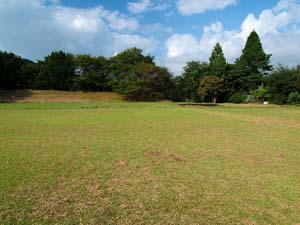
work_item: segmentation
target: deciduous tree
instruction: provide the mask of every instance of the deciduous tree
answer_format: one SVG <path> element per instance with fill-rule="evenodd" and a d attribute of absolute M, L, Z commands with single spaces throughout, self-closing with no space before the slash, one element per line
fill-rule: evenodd
<path fill-rule="evenodd" d="M 45 89 L 64 90 L 68 90 L 72 89 L 74 77 L 75 77 L 74 72 L 75 68 L 74 59 L 73 55 L 66 53 L 62 51 L 57 51 L 59 52 L 54 52 L 47 56 L 42 64 L 40 73 L 38 79 L 40 88 Z"/>
<path fill-rule="evenodd" d="M 207 63 L 195 61 L 190 61 L 192 62 L 188 62 L 186 66 L 184 67 L 184 71 L 182 75 L 182 78 L 180 86 L 182 89 L 183 96 L 182 97 L 182 101 L 188 101 L 199 102 L 200 100 L 198 93 L 199 84 L 201 79 L 209 74 L 209 66 Z"/>
<path fill-rule="evenodd" d="M 217 102 L 217 98 L 219 97 L 219 95 L 225 91 L 225 88 L 224 81 L 220 78 L 216 76 L 206 76 L 201 80 L 200 85 L 198 91 L 199 94 L 202 98 L 204 100 L 208 98 L 211 99 L 214 104 L 218 103 Z"/>

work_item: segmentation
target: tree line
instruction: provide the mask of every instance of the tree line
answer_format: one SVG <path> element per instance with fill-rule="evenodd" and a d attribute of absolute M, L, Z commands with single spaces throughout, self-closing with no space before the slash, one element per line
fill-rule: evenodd
<path fill-rule="evenodd" d="M 210 101 L 214 102 L 218 101 L 222 102 L 241 103 L 269 101 L 276 104 L 300 104 L 300 65 L 292 68 L 280 65 L 274 69 L 270 62 L 271 54 L 266 54 L 263 48 L 259 37 L 256 31 L 252 31 L 248 37 L 244 48 L 240 57 L 233 64 L 226 62 L 221 45 L 217 43 L 214 48 L 208 62 L 191 61 L 184 67 L 184 71 L 182 75 L 174 78 L 175 85 L 171 96 L 173 101 L 189 101 L 193 102 Z"/>
<path fill-rule="evenodd" d="M 191 61 L 186 64 L 184 71 L 180 76 L 173 76 L 166 67 L 157 66 L 152 55 L 144 55 L 141 49 L 135 48 L 128 49 L 110 58 L 101 56 L 95 57 L 88 55 L 75 55 L 59 51 L 53 52 L 43 60 L 35 62 L 22 58 L 12 53 L 0 52 L 0 89 L 30 89 L 53 90 L 82 91 L 104 91 L 121 93 L 127 100 L 138 101 L 154 101 L 166 99 L 179 102 L 225 102 L 240 103 L 267 100 L 277 104 L 300 104 L 300 65 L 293 68 L 279 66 L 275 70 L 270 62 L 271 55 L 265 53 L 257 33 L 253 31 L 249 36 L 241 55 L 233 64 L 227 62 L 223 53 L 222 47 L 218 42 L 212 52 L 208 62 Z"/>
<path fill-rule="evenodd" d="M 0 89 L 28 89 L 51 90 L 80 91 L 97 91 L 116 92 L 122 94 L 127 100 L 142 101 L 153 101 L 171 98 L 170 93 L 173 87 L 173 77 L 166 68 L 157 66 L 154 61 L 154 57 L 149 55 L 144 56 L 141 49 L 131 48 L 120 53 L 109 59 L 102 56 L 96 57 L 89 55 L 74 55 L 61 51 L 53 52 L 42 61 L 34 62 L 24 59 L 11 53 L 4 52 L 0 52 Z"/>

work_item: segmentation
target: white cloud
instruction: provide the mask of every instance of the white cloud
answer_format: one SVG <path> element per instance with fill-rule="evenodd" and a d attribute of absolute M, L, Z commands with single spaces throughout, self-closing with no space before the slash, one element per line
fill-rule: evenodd
<path fill-rule="evenodd" d="M 160 3 L 154 6 L 154 10 L 161 11 L 163 11 L 168 9 L 172 6 L 171 5 L 170 3 L 169 3 L 164 2 Z"/>
<path fill-rule="evenodd" d="M 272 9 L 267 9 L 261 12 L 259 16 L 255 17 L 253 14 L 249 14 L 242 23 L 239 30 L 225 30 L 220 22 L 217 22 L 203 28 L 203 32 L 202 37 L 198 38 L 190 34 L 172 35 L 166 42 L 167 52 L 165 62 L 168 65 L 172 66 L 172 71 L 177 74 L 181 72 L 183 67 L 187 61 L 194 60 L 207 61 L 210 55 L 212 49 L 217 42 L 220 42 L 223 48 L 225 56 L 226 56 L 229 62 L 234 62 L 237 57 L 239 57 L 250 32 L 255 29 L 259 34 L 266 53 L 271 53 L 273 54 L 271 59 L 273 64 L 281 63 L 291 65 L 300 63 L 300 41 L 300 29 L 299 25 L 300 21 L 299 16 L 300 8 L 300 4 L 298 1 L 288 0 L 282 0 Z"/>
<path fill-rule="evenodd" d="M 136 14 L 151 10 L 162 11 L 163 11 L 170 8 L 171 6 L 171 4 L 165 1 L 161 1 L 157 3 L 155 3 L 150 0 L 137 0 L 139 1 L 129 2 L 128 1 L 127 7 L 129 11 Z"/>
<path fill-rule="evenodd" d="M 78 9 L 61 7 L 56 7 L 58 8 L 53 8 L 51 9 L 52 11 L 50 15 L 55 23 L 59 26 L 64 27 L 72 31 L 76 30 L 77 31 L 85 33 L 93 33 L 98 32 L 101 28 L 105 26 L 105 25 L 100 16 L 100 12 L 101 12 L 100 8 L 98 8 L 87 10 Z"/>
<path fill-rule="evenodd" d="M 161 63 L 168 67 L 173 73 L 178 74 L 180 73 L 185 63 L 190 60 L 198 60 L 202 57 L 199 54 L 201 51 L 200 47 L 199 42 L 196 37 L 190 34 L 173 34 L 166 42 L 167 54 L 165 59 L 161 59 Z"/>
<path fill-rule="evenodd" d="M 185 15 L 190 15 L 199 13 L 203 13 L 207 11 L 214 10 L 220 10 L 225 8 L 230 5 L 233 5 L 237 3 L 237 0 L 178 0 L 177 3 L 177 8 L 180 14 Z"/>
<path fill-rule="evenodd" d="M 150 8 L 151 4 L 151 0 L 138 0 L 140 1 L 133 2 L 129 2 L 128 5 L 128 10 L 132 12 L 133 13 L 140 13 L 146 11 Z"/>
<path fill-rule="evenodd" d="M 74 8 L 62 7 L 57 6 L 52 8 L 54 14 L 62 19 L 63 22 L 68 18 L 63 18 L 66 16 L 70 16 L 74 21 L 72 22 L 83 30 L 91 30 L 95 29 L 100 19 L 106 22 L 111 29 L 119 31 L 136 31 L 139 27 L 139 23 L 135 18 L 127 17 L 115 11 L 110 11 L 106 10 L 101 6 L 89 9 L 78 9 Z M 76 18 L 74 19 L 74 15 Z"/>
<path fill-rule="evenodd" d="M 160 34 L 169 33 L 173 33 L 173 31 L 174 31 L 172 27 L 168 26 L 163 26 L 163 25 L 159 23 L 155 23 L 144 27 L 143 30 L 144 33 L 149 34 Z"/>
<path fill-rule="evenodd" d="M 117 51 L 115 52 L 118 52 L 124 50 L 128 48 L 134 47 L 138 47 L 144 50 L 145 53 L 149 53 L 155 51 L 158 45 L 158 43 L 155 39 L 142 37 L 138 35 L 119 34 L 115 34 L 115 40 L 116 38 L 114 50 L 115 48 Z"/>
<path fill-rule="evenodd" d="M 168 48 L 167 56 L 168 58 L 172 58 L 184 55 L 188 56 L 192 56 L 199 51 L 199 44 L 197 40 L 193 35 L 189 34 L 179 35 L 181 34 L 174 34 L 167 40 L 166 44 L 167 50 Z"/>
<path fill-rule="evenodd" d="M 149 52 L 154 52 L 156 43 L 153 39 L 140 36 L 131 33 L 139 29 L 139 24 L 137 20 L 131 17 L 125 16 L 117 12 L 108 11 L 101 6 L 85 9 L 81 9 L 61 6 L 58 1 L 54 4 L 49 4 L 44 0 L 7 0 L 0 0 L 0 50 L 7 50 L 28 58 L 33 60 L 40 59 L 55 50 L 62 50 L 74 53 L 88 53 L 94 55 L 104 55 L 109 56 L 128 47 L 137 47 L 144 48 Z M 134 40 L 130 43 L 129 39 Z"/>

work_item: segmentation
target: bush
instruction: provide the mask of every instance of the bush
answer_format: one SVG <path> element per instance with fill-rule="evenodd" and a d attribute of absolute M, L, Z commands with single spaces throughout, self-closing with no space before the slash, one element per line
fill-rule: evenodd
<path fill-rule="evenodd" d="M 259 86 L 257 89 L 250 91 L 250 92 L 253 97 L 255 101 L 264 102 L 266 99 L 271 97 L 271 96 L 268 92 L 268 90 L 263 86 L 265 85 L 263 85 Z"/>
<path fill-rule="evenodd" d="M 234 94 L 229 98 L 229 102 L 232 103 L 238 104 L 243 103 L 245 103 L 247 96 L 244 94 L 240 93 L 236 93 Z"/>
<path fill-rule="evenodd" d="M 294 105 L 296 104 L 300 104 L 300 94 L 297 92 L 293 92 L 289 94 L 288 100 L 288 104 Z"/>
<path fill-rule="evenodd" d="M 274 97 L 273 95 L 270 101 L 272 104 L 283 105 L 287 103 L 287 97 L 284 95 L 280 93 L 279 94 L 275 94 Z"/>

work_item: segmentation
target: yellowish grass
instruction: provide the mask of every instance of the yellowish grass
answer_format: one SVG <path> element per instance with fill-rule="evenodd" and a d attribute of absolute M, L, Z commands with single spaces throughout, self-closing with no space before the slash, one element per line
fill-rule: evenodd
<path fill-rule="evenodd" d="M 19 91 L 0 91 L 0 102 L 16 102 L 20 103 L 51 102 L 109 102 L 122 102 L 123 100 L 122 96 L 116 93 L 108 92 L 69 92 L 65 91 L 43 90 L 21 90 Z"/>

